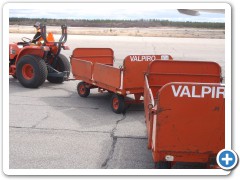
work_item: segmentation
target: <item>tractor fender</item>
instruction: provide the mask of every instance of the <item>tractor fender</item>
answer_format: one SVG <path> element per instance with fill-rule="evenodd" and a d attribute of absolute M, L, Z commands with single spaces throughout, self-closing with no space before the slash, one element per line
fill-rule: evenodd
<path fill-rule="evenodd" d="M 18 44 L 10 43 L 9 46 L 9 59 L 11 60 L 15 59 L 17 55 L 18 55 L 21 50 L 17 45 Z"/>
<path fill-rule="evenodd" d="M 41 57 L 45 56 L 44 55 L 44 51 L 42 47 L 38 46 L 27 46 L 23 48 L 22 48 L 18 55 L 17 54 L 16 63 L 17 63 L 22 56 L 27 55 L 29 54 L 34 55 Z"/>

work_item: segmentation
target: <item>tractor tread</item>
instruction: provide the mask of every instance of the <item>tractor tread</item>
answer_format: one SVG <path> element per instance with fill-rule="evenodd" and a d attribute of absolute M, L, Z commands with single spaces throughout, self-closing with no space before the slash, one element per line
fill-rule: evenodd
<path fill-rule="evenodd" d="M 16 74 L 20 83 L 24 86 L 28 88 L 37 88 L 44 83 L 47 77 L 47 69 L 45 61 L 40 57 L 35 55 L 23 55 L 25 56 L 21 57 L 17 64 L 17 69 Z M 22 66 L 25 64 L 31 64 L 34 68 L 35 74 L 32 80 L 25 80 L 22 74 Z"/>
<path fill-rule="evenodd" d="M 71 68 L 70 63 L 66 57 L 62 54 L 59 54 L 58 56 L 57 65 L 59 69 L 57 69 L 57 70 L 61 72 L 65 71 L 69 71 L 67 73 L 67 78 L 69 77 Z M 56 77 L 52 77 L 50 76 L 46 78 L 48 79 L 47 80 L 52 83 L 56 83 L 59 84 L 63 82 L 65 80 L 62 78 Z M 56 67 L 52 67 L 54 68 L 56 69 Z"/>

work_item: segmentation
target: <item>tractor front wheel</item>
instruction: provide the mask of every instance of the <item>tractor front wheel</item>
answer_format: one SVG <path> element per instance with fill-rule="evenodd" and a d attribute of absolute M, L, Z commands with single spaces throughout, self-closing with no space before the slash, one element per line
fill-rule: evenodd
<path fill-rule="evenodd" d="M 56 67 L 52 67 L 55 69 L 60 72 L 68 71 L 67 72 L 67 78 L 69 77 L 70 73 L 70 63 L 66 57 L 62 54 L 59 54 L 57 58 L 57 60 Z M 65 78 L 59 77 L 48 76 L 47 79 L 49 82 L 54 83 L 60 84 L 61 83 L 65 80 L 63 79 Z"/>
<path fill-rule="evenodd" d="M 86 86 L 86 83 L 84 82 L 79 82 L 77 86 L 77 91 L 79 95 L 79 96 L 84 97 L 85 97 L 89 96 L 90 92 L 90 88 Z"/>
<path fill-rule="evenodd" d="M 24 56 L 20 58 L 17 64 L 16 70 L 16 74 L 17 78 L 21 84 L 25 87 L 30 88 L 36 88 L 43 84 L 46 79 L 47 75 L 47 67 L 44 61 L 41 57 L 34 55 L 24 55 Z"/>
<path fill-rule="evenodd" d="M 124 98 L 122 95 L 114 94 L 113 93 L 111 100 L 111 107 L 114 113 L 115 112 L 117 114 L 123 113 L 125 109 L 125 105 Z"/>

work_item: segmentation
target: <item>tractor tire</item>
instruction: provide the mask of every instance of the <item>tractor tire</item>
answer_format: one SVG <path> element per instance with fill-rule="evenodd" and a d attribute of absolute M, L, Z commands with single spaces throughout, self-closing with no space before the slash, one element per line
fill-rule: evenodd
<path fill-rule="evenodd" d="M 41 57 L 34 55 L 23 55 L 25 56 L 21 57 L 17 63 L 16 72 L 16 76 L 19 81 L 24 87 L 31 88 L 37 88 L 44 83 L 47 77 L 47 67 L 45 62 Z"/>
<path fill-rule="evenodd" d="M 85 97 L 89 96 L 90 92 L 90 88 L 86 87 L 86 83 L 84 82 L 79 82 L 77 86 L 77 91 L 79 95 L 79 96 L 84 97 Z"/>
<path fill-rule="evenodd" d="M 17 79 L 17 76 L 16 75 L 12 75 L 13 78 L 16 79 Z"/>
<path fill-rule="evenodd" d="M 56 67 L 52 67 L 55 69 L 60 72 L 67 71 L 68 71 L 67 75 L 67 79 L 69 77 L 70 73 L 70 63 L 66 57 L 62 54 L 59 54 L 58 58 L 57 56 L 57 60 Z M 51 76 L 47 77 L 47 79 L 49 82 L 59 84 L 63 82 L 65 80 L 62 78 L 56 77 L 52 77 Z"/>
<path fill-rule="evenodd" d="M 114 113 L 119 114 L 124 112 L 125 110 L 125 106 L 124 97 L 122 95 L 114 94 L 113 93 L 111 100 L 111 107 Z"/>

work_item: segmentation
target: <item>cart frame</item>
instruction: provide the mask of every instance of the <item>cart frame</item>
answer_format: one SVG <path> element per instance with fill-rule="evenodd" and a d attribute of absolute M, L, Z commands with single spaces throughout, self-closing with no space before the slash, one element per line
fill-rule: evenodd
<path fill-rule="evenodd" d="M 148 139 L 148 148 L 152 150 L 153 161 L 157 164 L 165 163 L 165 167 L 171 168 L 177 162 L 190 162 L 205 163 L 207 168 L 216 167 L 214 160 L 218 152 L 225 147 L 225 101 L 224 86 L 221 82 L 221 68 L 217 63 L 213 62 L 179 61 L 155 61 L 150 63 L 145 77 L 144 94 L 144 105 Z"/>
<path fill-rule="evenodd" d="M 141 100 L 141 96 L 143 96 L 144 88 L 144 75 L 148 67 L 149 63 L 155 60 L 172 60 L 171 56 L 166 54 L 160 55 L 130 55 L 125 58 L 123 62 L 123 66 L 117 68 L 113 66 L 114 62 L 114 53 L 112 49 L 108 48 L 78 48 L 73 51 L 71 58 L 70 56 L 72 67 L 72 72 L 74 77 L 78 80 L 83 80 L 79 84 L 77 88 L 78 94 L 83 97 L 87 97 L 90 93 L 90 89 L 98 88 L 99 92 L 108 91 L 113 93 L 111 100 L 111 104 L 112 110 L 116 113 L 123 113 L 125 110 L 125 103 L 143 103 L 143 100 Z M 126 100 L 125 97 L 130 94 L 134 94 L 134 100 Z"/>

